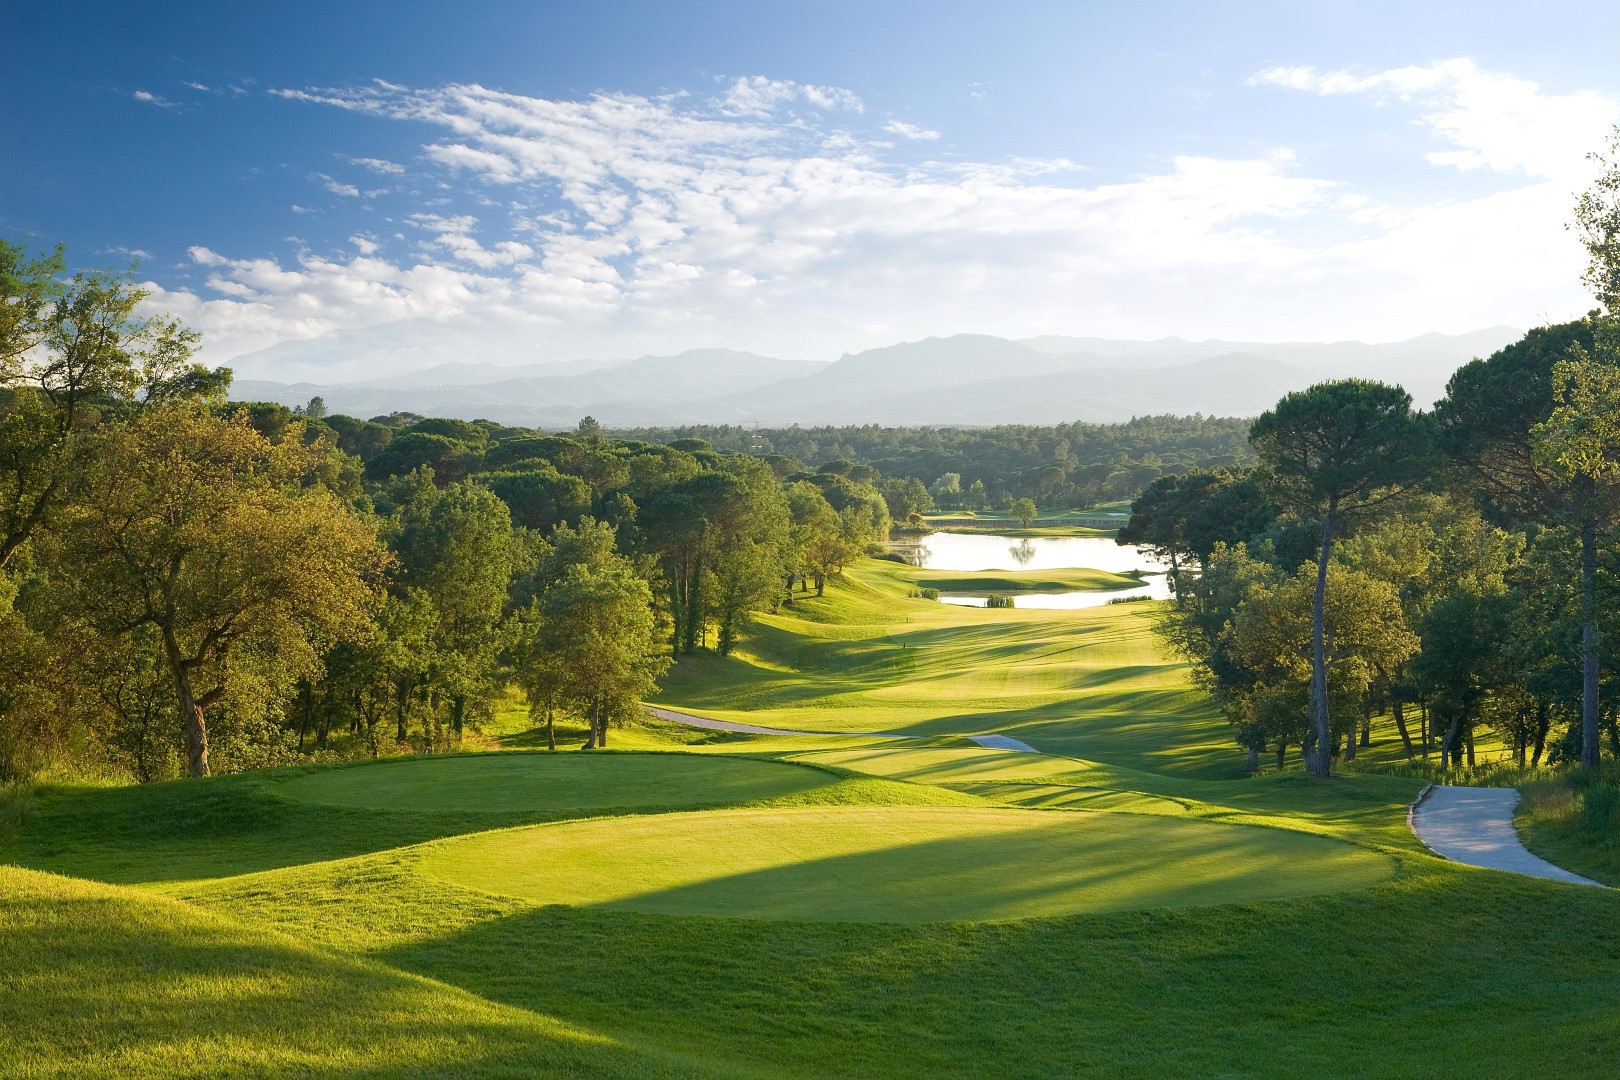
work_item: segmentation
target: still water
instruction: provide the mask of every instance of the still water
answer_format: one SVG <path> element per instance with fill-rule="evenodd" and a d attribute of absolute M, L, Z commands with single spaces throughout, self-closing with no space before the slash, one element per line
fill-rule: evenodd
<path fill-rule="evenodd" d="M 1144 587 L 1118 590 L 1015 594 L 1016 607 L 1039 609 L 1075 609 L 1103 605 L 1114 599 L 1138 596 L 1166 600 L 1170 596 L 1164 563 L 1134 548 L 1118 546 L 1112 539 L 1092 537 L 1021 538 L 997 535 L 935 532 L 894 548 L 914 565 L 937 570 L 1047 570 L 1086 568 L 1118 573 L 1144 569 L 1150 575 Z M 940 597 L 945 603 L 983 607 L 986 596 L 951 595 Z"/>

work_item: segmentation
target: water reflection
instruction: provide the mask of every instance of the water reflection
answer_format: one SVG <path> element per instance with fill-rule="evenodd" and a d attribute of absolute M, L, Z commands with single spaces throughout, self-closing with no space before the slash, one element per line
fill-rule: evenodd
<path fill-rule="evenodd" d="M 1157 574 L 1167 568 L 1163 563 L 1133 547 L 1120 547 L 1111 538 L 1091 537 L 1042 537 L 1038 543 L 1006 535 L 936 532 L 918 538 L 914 543 L 895 544 L 895 549 L 909 564 L 930 569 L 961 571 L 1026 569 L 1039 570 L 1086 568 L 1118 573 L 1139 570 Z"/>

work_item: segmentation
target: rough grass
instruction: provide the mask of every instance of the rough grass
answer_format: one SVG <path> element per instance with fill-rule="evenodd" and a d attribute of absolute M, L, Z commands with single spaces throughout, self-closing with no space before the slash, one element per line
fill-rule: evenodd
<path fill-rule="evenodd" d="M 1612 769 L 1596 780 L 1573 770 L 1562 773 L 1544 772 L 1534 779 L 1519 785 L 1522 798 L 1515 815 L 1515 824 L 1526 846 L 1542 857 L 1575 872 L 1610 885 L 1620 886 L 1620 776 Z"/>

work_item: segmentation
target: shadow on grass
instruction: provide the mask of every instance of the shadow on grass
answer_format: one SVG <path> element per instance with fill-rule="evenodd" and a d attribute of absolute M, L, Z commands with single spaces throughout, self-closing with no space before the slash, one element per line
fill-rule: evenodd
<path fill-rule="evenodd" d="M 518 1076 L 555 1075 L 696 1077 L 714 1075 L 712 1068 L 639 1051 L 550 1017 L 503 1006 L 369 962 L 327 954 L 169 902 L 93 884 L 0 867 L 0 889 L 8 898 L 0 917 L 0 962 L 9 990 L 0 997 L 0 1071 L 32 1077 L 133 1076 Z"/>
<path fill-rule="evenodd" d="M 751 1063 L 759 1074 L 909 1078 L 1025 1076 L 1229 1076 L 1289 1078 L 1305 1075 L 1473 1077 L 1546 1074 L 1549 1061 L 1564 1075 L 1607 1075 L 1620 1051 L 1620 997 L 1614 974 L 1620 951 L 1620 899 L 1569 886 L 1438 867 L 1374 889 L 1253 905 L 1110 914 L 1003 924 L 887 925 L 678 918 L 562 907 L 537 908 L 379 955 L 392 964 L 632 1040 Z M 1346 1011 L 1379 1037 L 1344 1043 Z M 1567 932 L 1572 924 L 1591 928 L 1579 941 Z"/>

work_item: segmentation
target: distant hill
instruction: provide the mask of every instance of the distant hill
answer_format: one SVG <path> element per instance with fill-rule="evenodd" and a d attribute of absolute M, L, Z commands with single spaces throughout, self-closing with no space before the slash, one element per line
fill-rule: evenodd
<path fill-rule="evenodd" d="M 295 405 L 320 395 L 332 411 L 368 416 L 404 411 L 546 427 L 570 427 L 587 412 L 608 425 L 626 427 L 704 422 L 941 424 L 1049 423 L 1073 420 L 1109 422 L 1152 413 L 1254 416 L 1287 392 L 1327 378 L 1360 376 L 1404 385 L 1423 408 L 1438 400 L 1452 371 L 1475 356 L 1485 356 L 1522 336 L 1516 329 L 1497 327 L 1461 335 L 1432 334 L 1394 343 L 1258 343 L 1180 340 L 1134 341 L 1046 336 L 1019 341 L 969 334 L 897 344 L 845 355 L 835 362 L 788 360 L 726 349 L 692 349 L 670 356 L 505 366 L 488 362 L 439 364 L 410 374 L 335 384 L 238 381 L 233 397 Z"/>

